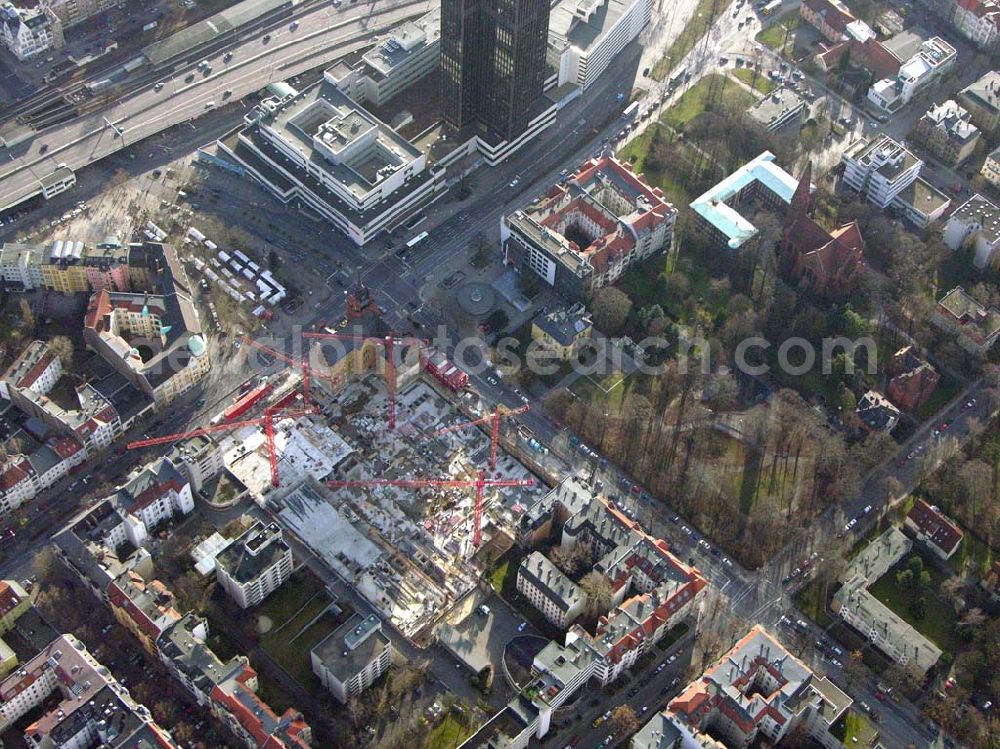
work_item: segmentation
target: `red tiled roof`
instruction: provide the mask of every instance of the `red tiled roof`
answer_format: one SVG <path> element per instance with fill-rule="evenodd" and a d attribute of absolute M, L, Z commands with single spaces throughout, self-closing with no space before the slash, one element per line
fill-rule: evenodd
<path fill-rule="evenodd" d="M 0 581 L 0 617 L 5 616 L 20 604 L 23 600 L 7 581 Z"/>
<path fill-rule="evenodd" d="M 30 388 L 41 375 L 56 358 L 51 352 L 45 352 L 36 363 L 21 379 L 16 385 L 20 388 Z"/>
<path fill-rule="evenodd" d="M 130 512 L 140 511 L 154 502 L 171 490 L 178 494 L 183 489 L 183 485 L 173 479 L 171 479 L 160 484 L 154 484 L 133 498 L 133 502 Z"/>
<path fill-rule="evenodd" d="M 0 491 L 8 491 L 30 476 L 34 473 L 34 469 L 25 456 L 19 455 L 11 462 L 9 462 L 7 467 L 0 476 Z"/>
<path fill-rule="evenodd" d="M 947 554 L 951 554 L 964 537 L 964 533 L 953 522 L 922 499 L 917 499 L 907 518 L 913 522 L 921 532 L 927 535 L 931 542 Z"/>

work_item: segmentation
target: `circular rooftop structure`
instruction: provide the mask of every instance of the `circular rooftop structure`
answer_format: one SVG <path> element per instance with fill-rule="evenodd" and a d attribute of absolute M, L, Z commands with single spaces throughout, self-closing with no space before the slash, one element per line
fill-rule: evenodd
<path fill-rule="evenodd" d="M 490 285 L 482 282 L 473 282 L 460 287 L 456 292 L 456 298 L 460 307 L 465 313 L 475 317 L 482 317 L 488 315 L 493 309 L 496 303 L 496 293 Z"/>

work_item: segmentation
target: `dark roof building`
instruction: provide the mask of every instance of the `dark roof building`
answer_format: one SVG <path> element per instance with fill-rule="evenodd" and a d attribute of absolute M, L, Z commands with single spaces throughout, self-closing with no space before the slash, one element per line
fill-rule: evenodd
<path fill-rule="evenodd" d="M 929 504 L 921 499 L 917 499 L 906 518 L 905 525 L 916 533 L 918 539 L 922 541 L 933 551 L 943 558 L 950 558 L 955 552 L 964 537 L 963 531 L 936 507 Z"/>

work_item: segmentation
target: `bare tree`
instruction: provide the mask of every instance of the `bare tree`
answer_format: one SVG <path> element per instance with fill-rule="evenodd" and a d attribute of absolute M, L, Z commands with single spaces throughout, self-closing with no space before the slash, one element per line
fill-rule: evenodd
<path fill-rule="evenodd" d="M 594 616 L 602 615 L 610 610 L 613 600 L 613 589 L 607 577 L 599 572 L 593 571 L 584 576 L 579 585 L 586 596 L 585 608 L 589 615 Z"/>
<path fill-rule="evenodd" d="M 627 736 L 635 732 L 639 726 L 638 718 L 634 710 L 630 705 L 622 704 L 613 709 L 610 721 L 616 736 Z"/>

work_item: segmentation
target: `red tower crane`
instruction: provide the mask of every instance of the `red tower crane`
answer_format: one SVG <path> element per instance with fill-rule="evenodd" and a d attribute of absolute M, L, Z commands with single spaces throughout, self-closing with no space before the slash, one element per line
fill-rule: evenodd
<path fill-rule="evenodd" d="M 303 399 L 306 406 L 311 406 L 311 377 L 308 359 L 308 354 L 303 355 L 302 360 L 297 360 L 288 355 L 273 348 L 244 336 L 242 340 L 246 345 L 251 346 L 263 352 L 283 361 L 291 367 L 301 369 L 303 385 Z M 342 381 L 340 377 L 332 376 L 328 378 L 333 385 Z"/>
<path fill-rule="evenodd" d="M 264 426 L 267 442 L 272 484 L 276 488 L 280 483 L 279 478 L 277 456 L 274 440 L 274 419 L 279 416 L 283 418 L 295 418 L 317 412 L 314 407 L 296 410 L 284 410 L 273 407 L 266 407 L 263 416 L 249 420 L 213 425 L 189 431 L 134 441 L 127 444 L 127 449 L 138 449 L 175 442 L 225 431 L 230 431 L 250 426 Z"/>
<path fill-rule="evenodd" d="M 484 424 L 491 423 L 491 448 L 489 465 L 491 470 L 495 469 L 498 446 L 500 418 L 515 416 L 524 413 L 530 409 L 530 405 L 526 404 L 515 409 L 508 409 L 499 403 L 492 412 L 478 419 L 442 428 L 430 433 L 428 437 L 435 437 L 448 433 Z"/>
<path fill-rule="evenodd" d="M 484 491 L 486 487 L 533 486 L 534 480 L 530 478 L 524 479 L 512 479 L 508 478 L 488 479 L 481 469 L 475 479 L 383 479 L 326 481 L 326 485 L 332 488 L 361 488 L 383 486 L 417 489 L 428 488 L 456 488 L 475 487 L 476 493 L 474 512 L 473 545 L 477 550 L 481 543 L 481 522 Z"/>
<path fill-rule="evenodd" d="M 387 394 L 388 426 L 390 431 L 395 429 L 395 368 L 394 351 L 395 347 L 405 345 L 409 342 L 418 341 L 423 345 L 427 342 L 417 339 L 402 339 L 391 334 L 385 335 L 371 335 L 340 333 L 311 332 L 305 332 L 303 337 L 315 339 L 328 339 L 352 341 L 358 343 L 363 343 L 369 341 L 380 343 L 386 350 L 386 372 Z"/>

